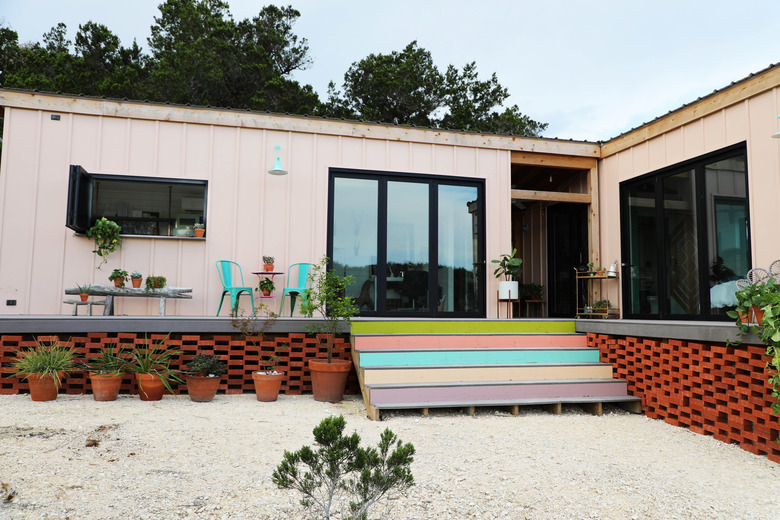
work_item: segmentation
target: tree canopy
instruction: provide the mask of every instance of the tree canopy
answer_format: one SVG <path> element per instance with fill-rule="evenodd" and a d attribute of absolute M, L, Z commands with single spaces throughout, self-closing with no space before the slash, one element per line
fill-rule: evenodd
<path fill-rule="evenodd" d="M 145 54 L 135 40 L 126 48 L 108 27 L 90 21 L 79 26 L 74 41 L 67 40 L 67 27 L 62 22 L 43 35 L 42 42 L 19 43 L 16 31 L 0 26 L 0 84 L 5 87 L 173 103 L 251 109 L 283 113 L 308 114 L 400 124 L 530 136 L 538 136 L 547 126 L 521 114 L 517 106 L 502 108 L 510 93 L 499 83 L 495 73 L 487 80 L 479 79 L 474 61 L 459 69 L 451 64 L 443 74 L 435 65 L 430 53 L 413 41 L 400 52 L 373 54 L 349 66 L 340 92 L 331 81 L 324 103 L 310 85 L 301 85 L 292 75 L 313 65 L 307 40 L 295 34 L 293 28 L 301 13 L 291 7 L 268 5 L 253 18 L 235 21 L 225 0 L 165 0 L 160 6 L 148 40 L 149 54 Z"/>

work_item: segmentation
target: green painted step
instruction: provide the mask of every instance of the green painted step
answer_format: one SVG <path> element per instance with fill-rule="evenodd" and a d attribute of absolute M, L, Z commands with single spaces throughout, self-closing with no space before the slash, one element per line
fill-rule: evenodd
<path fill-rule="evenodd" d="M 429 321 L 425 320 L 415 321 L 363 321 L 356 319 L 351 322 L 351 334 L 510 334 L 539 333 L 575 333 L 575 323 L 571 320 L 546 320 L 542 321 L 520 320 L 441 320 Z"/>
<path fill-rule="evenodd" d="M 512 350 L 502 349 L 498 350 L 482 349 L 473 351 L 455 350 L 362 352 L 360 358 L 360 367 L 400 366 L 455 366 L 476 365 L 480 366 L 491 365 L 517 365 L 529 363 L 594 363 L 599 362 L 599 351 L 591 348 L 545 349 L 532 349 L 528 348 Z"/>

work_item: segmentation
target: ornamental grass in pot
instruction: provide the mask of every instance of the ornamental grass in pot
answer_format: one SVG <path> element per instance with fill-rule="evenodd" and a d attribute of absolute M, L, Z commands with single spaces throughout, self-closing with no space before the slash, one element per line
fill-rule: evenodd
<path fill-rule="evenodd" d="M 349 328 L 351 317 L 358 313 L 358 308 L 354 303 L 354 298 L 346 295 L 346 287 L 354 280 L 352 276 L 339 276 L 329 265 L 329 258 L 323 257 L 318 266 L 310 274 L 311 287 L 304 296 L 300 311 L 310 319 L 316 311 L 323 317 L 306 325 L 307 330 L 316 335 L 325 348 L 327 354 L 325 359 L 317 358 L 309 360 L 314 400 L 332 402 L 342 400 L 348 376 L 352 367 L 351 360 L 334 359 L 332 353 L 336 335 Z"/>
<path fill-rule="evenodd" d="M 151 343 L 145 338 L 146 346 L 136 347 L 133 351 L 127 365 L 135 375 L 138 386 L 140 400 L 148 401 L 156 401 L 161 400 L 165 390 L 173 394 L 171 382 L 183 383 L 179 370 L 173 368 L 175 362 L 182 352 L 178 349 L 168 346 L 166 342 L 170 334 L 158 341 Z"/>
<path fill-rule="evenodd" d="M 51 340 L 47 343 L 40 341 L 36 339 L 36 346 L 30 349 L 20 350 L 17 359 L 11 363 L 16 372 L 12 375 L 28 380 L 31 398 L 34 401 L 50 401 L 56 399 L 65 374 L 75 368 L 75 356 L 71 347 L 63 344 L 58 340 Z"/>
<path fill-rule="evenodd" d="M 126 373 L 128 362 L 132 355 L 131 351 L 120 344 L 109 343 L 103 346 L 96 356 L 87 359 L 83 366 L 88 372 L 92 388 L 93 397 L 95 401 L 112 401 L 116 400 Z"/>
<path fill-rule="evenodd" d="M 198 354 L 188 363 L 188 370 L 183 374 L 187 384 L 188 393 L 192 402 L 208 402 L 212 400 L 216 394 L 222 378 L 221 377 L 226 371 L 226 365 L 220 358 L 212 354 Z"/>

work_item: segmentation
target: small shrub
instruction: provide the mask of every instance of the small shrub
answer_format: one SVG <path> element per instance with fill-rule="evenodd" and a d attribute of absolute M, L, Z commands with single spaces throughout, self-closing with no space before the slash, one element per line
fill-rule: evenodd
<path fill-rule="evenodd" d="M 285 451 L 283 460 L 272 475 L 272 481 L 282 489 L 296 489 L 305 496 L 300 502 L 314 518 L 331 519 L 338 513 L 344 519 L 367 519 L 370 507 L 383 500 L 392 500 L 415 484 L 410 468 L 415 450 L 411 443 L 403 444 L 388 428 L 383 432 L 378 447 L 360 448 L 360 437 L 356 432 L 346 438 L 343 434 L 346 422 L 343 416 L 325 418 L 313 431 L 317 449 L 306 446 L 295 452 Z"/>

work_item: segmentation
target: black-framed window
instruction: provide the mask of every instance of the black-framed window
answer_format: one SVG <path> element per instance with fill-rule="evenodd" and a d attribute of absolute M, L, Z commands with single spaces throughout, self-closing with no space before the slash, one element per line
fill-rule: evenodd
<path fill-rule="evenodd" d="M 207 181 L 100 174 L 89 173 L 80 165 L 70 165 L 69 177 L 68 200 L 66 226 L 77 232 L 86 232 L 100 217 L 106 217 L 120 225 L 123 235 L 171 236 L 194 236 L 193 226 L 198 223 L 205 224 L 207 192 Z"/>
<path fill-rule="evenodd" d="M 623 269 L 623 298 L 624 316 L 629 318 L 664 319 L 728 319 L 725 313 L 735 305 L 736 280 L 744 277 L 751 265 L 746 144 L 736 145 L 623 182 L 620 186 Z"/>
<path fill-rule="evenodd" d="M 367 171 L 330 168 L 327 254 L 338 274 L 354 276 L 354 282 L 348 289 L 349 295 L 354 297 L 362 315 L 434 317 L 439 316 L 464 317 L 485 317 L 484 265 L 485 261 L 484 216 L 484 181 L 450 177 Z"/>

